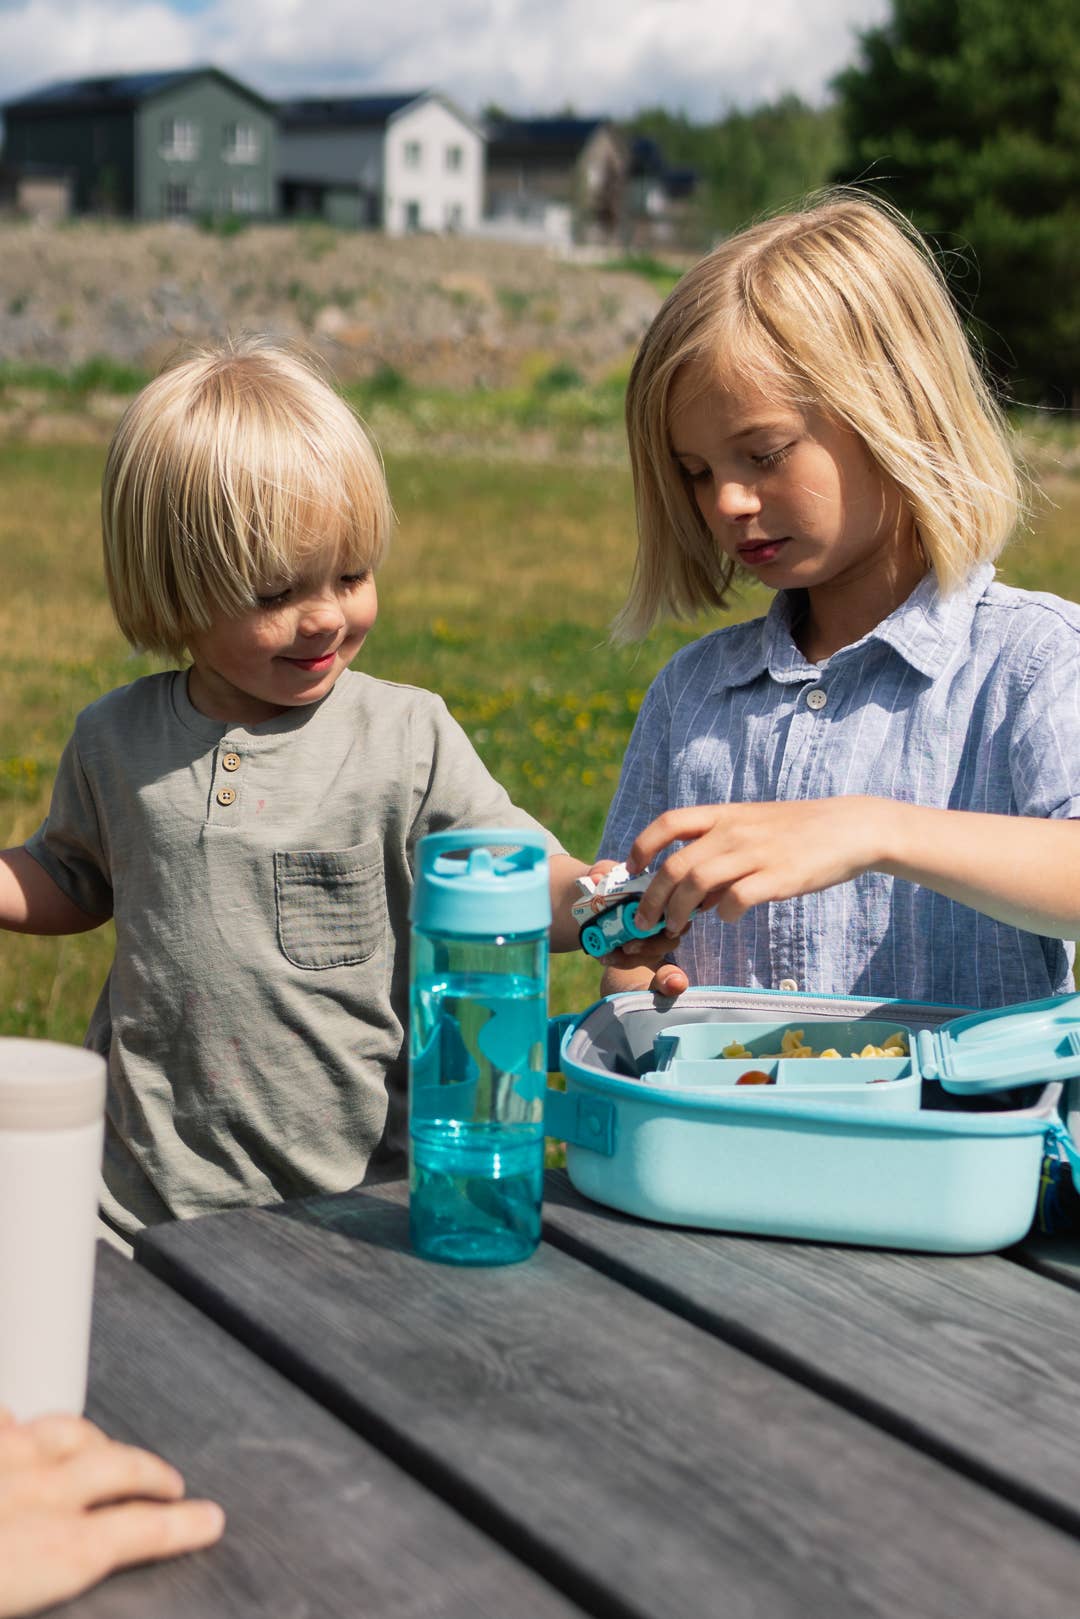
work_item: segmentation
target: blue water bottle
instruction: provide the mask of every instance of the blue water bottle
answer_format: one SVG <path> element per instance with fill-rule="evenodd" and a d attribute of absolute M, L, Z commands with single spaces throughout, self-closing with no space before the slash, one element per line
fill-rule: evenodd
<path fill-rule="evenodd" d="M 514 830 L 440 832 L 421 839 L 413 898 L 410 970 L 410 1232 L 414 1249 L 426 1258 L 461 1265 L 495 1265 L 528 1258 L 540 1240 L 544 1153 L 548 948 L 551 913 L 546 843 L 538 832 Z"/>

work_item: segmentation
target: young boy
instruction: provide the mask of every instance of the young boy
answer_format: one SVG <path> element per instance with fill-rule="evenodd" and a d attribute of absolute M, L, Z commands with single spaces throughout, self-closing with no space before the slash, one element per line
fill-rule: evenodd
<path fill-rule="evenodd" d="M 161 374 L 129 406 L 109 449 L 103 487 L 104 564 L 113 610 L 132 645 L 190 661 L 190 667 L 147 677 L 103 697 L 81 713 L 61 761 L 48 817 L 23 847 L 0 853 L 0 927 L 34 933 L 73 933 L 115 918 L 116 956 L 85 1038 L 110 1064 L 102 1215 L 128 1240 L 144 1223 L 334 1189 L 402 1173 L 406 1140 L 407 917 L 417 840 L 447 828 L 537 826 L 491 777 L 438 696 L 349 670 L 377 614 L 374 572 L 387 546 L 393 516 L 379 458 L 355 417 L 328 385 L 289 353 L 252 341 L 204 353 Z M 550 841 L 554 949 L 574 947 L 569 911 L 576 876 L 588 869 Z"/>

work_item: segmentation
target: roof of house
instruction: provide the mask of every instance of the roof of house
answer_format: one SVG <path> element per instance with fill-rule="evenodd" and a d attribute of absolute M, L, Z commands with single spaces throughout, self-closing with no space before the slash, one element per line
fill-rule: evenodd
<path fill-rule="evenodd" d="M 659 144 L 652 136 L 634 135 L 630 142 L 630 173 L 632 177 L 653 179 L 660 184 L 669 198 L 673 200 L 686 198 L 692 195 L 698 181 L 698 172 L 689 166 L 670 166 Z"/>
<path fill-rule="evenodd" d="M 436 100 L 446 107 L 465 124 L 481 133 L 473 121 L 451 101 L 435 89 L 426 88 L 419 90 L 363 96 L 309 97 L 280 101 L 277 110 L 282 129 L 288 132 L 339 129 L 382 128 L 406 108 L 426 100 Z"/>
<path fill-rule="evenodd" d="M 285 100 L 278 103 L 278 113 L 283 127 L 287 129 L 382 126 L 396 113 L 424 96 L 426 92 L 415 91 L 366 96 L 314 97 Z"/>
<path fill-rule="evenodd" d="M 498 118 L 490 120 L 487 127 L 489 161 L 497 165 L 501 162 L 549 164 L 556 162 L 573 163 L 596 131 L 608 125 L 610 121 L 602 117 L 556 117 L 528 119 Z"/>
<path fill-rule="evenodd" d="M 129 110 L 156 96 L 208 75 L 217 79 L 269 112 L 274 110 L 272 103 L 242 82 L 214 67 L 205 66 L 156 72 L 102 76 L 54 82 L 6 103 L 3 109 L 6 115 L 46 117 L 58 112 L 90 112 Z"/>

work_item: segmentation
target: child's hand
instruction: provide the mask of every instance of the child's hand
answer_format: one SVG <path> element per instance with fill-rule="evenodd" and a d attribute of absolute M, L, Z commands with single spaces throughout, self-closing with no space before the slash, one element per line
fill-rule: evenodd
<path fill-rule="evenodd" d="M 682 968 L 664 959 L 670 947 L 670 941 L 664 933 L 643 940 L 633 941 L 603 958 L 602 993 L 607 994 L 630 989 L 643 989 L 667 998 L 675 998 L 689 988 L 689 978 Z"/>
<path fill-rule="evenodd" d="M 639 903 L 638 924 L 647 927 L 666 914 L 668 943 L 685 930 L 695 909 L 713 908 L 724 921 L 736 921 L 754 905 L 817 891 L 851 879 L 874 866 L 882 845 L 881 828 L 892 807 L 888 800 L 855 796 L 787 803 L 734 803 L 668 811 L 641 831 L 627 861 L 631 871 L 643 871 L 664 847 L 676 841 L 684 845 L 664 862 Z"/>
<path fill-rule="evenodd" d="M 606 965 L 601 980 L 601 992 L 602 996 L 634 990 L 643 991 L 668 999 L 676 998 L 689 988 L 689 981 L 685 972 L 673 963 L 663 963 L 654 972 L 646 968 L 628 968 L 618 964 L 617 958 L 612 956 L 612 965 Z"/>
<path fill-rule="evenodd" d="M 667 998 L 675 998 L 689 988 L 689 980 L 685 971 L 674 963 L 664 959 L 669 952 L 670 940 L 665 933 L 644 939 L 629 941 L 625 946 L 603 957 L 602 993 L 608 994 L 631 989 L 643 989 Z M 607 859 L 596 861 L 587 874 L 596 881 L 616 866 L 618 862 Z"/>
<path fill-rule="evenodd" d="M 595 862 L 589 869 L 586 875 L 595 881 L 606 875 L 610 871 L 619 863 L 611 859 L 603 859 Z"/>
<path fill-rule="evenodd" d="M 16 1424 L 8 1411 L 0 1409 L 0 1616 L 27 1614 L 75 1596 L 115 1570 L 210 1545 L 220 1537 L 225 1520 L 220 1508 L 208 1502 L 182 1499 L 185 1485 L 175 1470 L 153 1453 L 111 1440 L 89 1422 L 72 1416 L 50 1416 Z"/>

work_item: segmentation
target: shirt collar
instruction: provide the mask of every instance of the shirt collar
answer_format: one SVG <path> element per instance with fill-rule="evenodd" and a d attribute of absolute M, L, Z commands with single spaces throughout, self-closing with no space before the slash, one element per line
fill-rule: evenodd
<path fill-rule="evenodd" d="M 748 633 L 715 672 L 714 689 L 730 688 L 749 683 L 765 672 L 782 684 L 818 678 L 826 667 L 834 666 L 861 652 L 872 640 L 883 642 L 917 671 L 932 679 L 939 675 L 959 644 L 967 641 L 976 607 L 995 575 L 992 563 L 980 564 L 961 588 L 946 596 L 940 592 L 934 572 L 929 572 L 906 600 L 868 634 L 850 646 L 839 649 L 824 665 L 814 665 L 805 659 L 792 638 L 792 627 L 805 608 L 803 591 L 778 591 L 765 618 L 754 622 L 759 634 Z"/>

